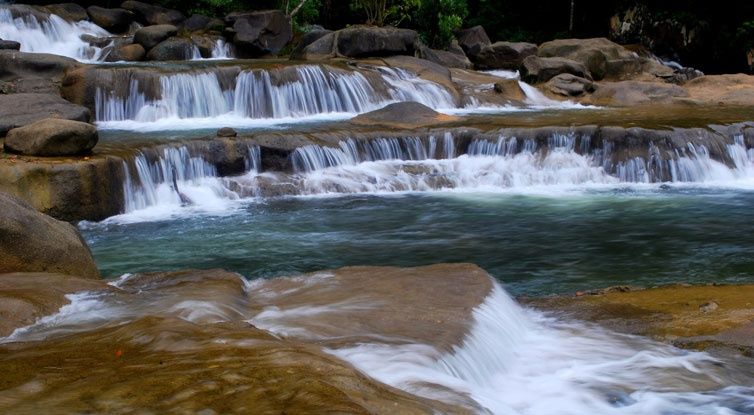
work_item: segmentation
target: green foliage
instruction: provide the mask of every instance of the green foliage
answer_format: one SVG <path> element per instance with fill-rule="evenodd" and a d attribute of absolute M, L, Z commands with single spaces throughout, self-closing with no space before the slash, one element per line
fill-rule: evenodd
<path fill-rule="evenodd" d="M 432 47 L 439 48 L 447 47 L 454 37 L 454 32 L 462 27 L 464 20 L 468 14 L 468 10 L 466 0 L 422 0 L 421 5 L 418 11 L 418 15 L 415 21 L 422 37 L 426 43 Z"/>
<path fill-rule="evenodd" d="M 754 20 L 748 20 L 750 21 L 743 22 L 737 30 L 736 34 L 739 42 L 745 49 L 749 49 L 754 48 Z"/>
<path fill-rule="evenodd" d="M 411 19 L 420 5 L 422 0 L 351 0 L 350 7 L 352 11 L 363 15 L 365 24 L 381 26 L 387 25 L 398 26 Z"/>

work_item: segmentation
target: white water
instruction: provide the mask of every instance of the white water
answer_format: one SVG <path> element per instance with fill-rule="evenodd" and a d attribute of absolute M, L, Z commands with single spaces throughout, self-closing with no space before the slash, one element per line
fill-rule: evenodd
<path fill-rule="evenodd" d="M 493 414 L 561 415 L 606 414 L 666 415 L 671 414 L 744 414 L 754 412 L 754 387 L 739 385 L 717 360 L 704 353 L 684 351 L 642 338 L 617 334 L 596 327 L 549 318 L 538 312 L 521 308 L 496 284 L 493 292 L 484 303 L 474 310 L 474 324 L 464 342 L 450 353 L 442 354 L 430 345 L 412 344 L 362 344 L 351 348 L 329 350 L 335 355 L 348 361 L 367 374 L 385 383 L 412 393 L 453 403 L 461 403 L 458 397 L 427 385 L 438 385 L 469 396 L 482 407 Z"/>
<path fill-rule="evenodd" d="M 47 20 L 39 21 L 36 17 L 29 15 L 13 19 L 10 9 L 0 6 L 0 38 L 20 42 L 22 52 L 49 53 L 73 58 L 82 61 L 97 61 L 103 58 L 103 49 L 93 46 L 82 40 L 81 36 L 86 34 L 98 37 L 107 37 L 111 34 L 93 23 L 86 21 L 71 23 L 52 13 Z"/>

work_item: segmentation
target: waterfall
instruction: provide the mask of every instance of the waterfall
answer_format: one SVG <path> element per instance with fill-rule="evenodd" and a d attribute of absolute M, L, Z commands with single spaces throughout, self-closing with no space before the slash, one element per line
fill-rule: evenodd
<path fill-rule="evenodd" d="M 44 19 L 39 19 L 31 13 L 14 18 L 11 8 L 4 6 L 0 6 L 0 38 L 20 42 L 22 52 L 47 53 L 70 57 L 82 61 L 97 61 L 103 58 L 103 48 L 93 46 L 83 40 L 81 35 L 90 35 L 96 37 L 109 37 L 110 33 L 91 22 L 85 21 L 71 23 L 56 15 L 51 14 Z"/>
<path fill-rule="evenodd" d="M 99 85 L 95 92 L 95 114 L 101 128 L 150 128 L 148 124 L 176 125 L 175 120 L 183 120 L 178 128 L 192 128 L 201 123 L 209 125 L 242 125 L 254 120 L 283 120 L 294 121 L 306 117 L 328 114 L 352 115 L 373 110 L 396 101 L 417 101 L 436 108 L 453 107 L 454 103 L 451 94 L 442 86 L 416 77 L 404 71 L 382 68 L 379 73 L 342 70 L 327 66 L 303 65 L 271 70 L 243 70 L 228 81 L 220 78 L 220 71 L 183 73 L 165 75 L 128 69 L 102 69 L 113 76 L 102 77 L 108 85 Z"/>
<path fill-rule="evenodd" d="M 233 59 L 233 53 L 229 44 L 224 41 L 226 40 L 220 38 L 216 41 L 211 53 L 211 59 Z"/>

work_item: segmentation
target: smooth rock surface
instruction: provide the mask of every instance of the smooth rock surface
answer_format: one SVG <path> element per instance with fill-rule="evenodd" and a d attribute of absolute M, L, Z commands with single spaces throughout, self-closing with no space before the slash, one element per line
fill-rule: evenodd
<path fill-rule="evenodd" d="M 566 73 L 591 80 L 591 76 L 585 66 L 578 62 L 564 58 L 544 58 L 536 56 L 528 56 L 523 62 L 519 70 L 521 79 L 528 83 L 532 84 L 546 82 L 552 78 L 560 74 Z"/>
<path fill-rule="evenodd" d="M 479 69 L 494 69 L 517 70 L 520 66 L 525 58 L 537 54 L 537 46 L 533 44 L 524 42 L 496 42 L 490 45 L 485 45 L 480 48 L 472 48 L 470 56 L 475 66 Z"/>
<path fill-rule="evenodd" d="M 135 16 L 130 11 L 120 8 L 116 8 L 110 9 L 97 6 L 91 6 L 87 8 L 87 12 L 92 22 L 112 33 L 122 33 L 127 31 Z"/>
<path fill-rule="evenodd" d="M 47 118 L 9 131 L 4 141 L 4 148 L 6 152 L 32 156 L 50 156 L 54 157 L 79 155 L 89 153 L 98 141 L 97 127 L 84 122 L 52 118 Z"/>
<path fill-rule="evenodd" d="M 460 120 L 461 118 L 440 113 L 422 104 L 415 102 L 399 102 L 390 104 L 383 108 L 359 115 L 351 119 L 351 123 L 362 125 L 377 125 L 392 128 L 414 128 L 448 123 Z"/>
<path fill-rule="evenodd" d="M 138 44 L 129 44 L 116 47 L 110 51 L 110 52 L 107 56 L 106 61 L 111 62 L 125 61 L 130 62 L 141 61 L 145 58 L 146 54 L 145 48 Z"/>
<path fill-rule="evenodd" d="M 173 37 L 161 42 L 149 50 L 146 56 L 148 60 L 157 61 L 170 61 L 187 60 L 192 59 L 193 43 L 188 39 L 177 37 Z"/>
<path fill-rule="evenodd" d="M 23 93 L 19 94 L 0 94 L 0 136 L 4 136 L 9 130 L 27 125 L 46 118 L 56 117 L 62 119 L 86 122 L 90 120 L 90 112 L 88 108 L 67 101 L 57 95 L 49 94 Z"/>
<path fill-rule="evenodd" d="M 156 25 L 143 27 L 137 30 L 134 34 L 134 43 L 139 44 L 144 47 L 145 50 L 149 50 L 161 42 L 177 34 L 178 30 L 176 26 L 164 24 L 162 25 Z"/>

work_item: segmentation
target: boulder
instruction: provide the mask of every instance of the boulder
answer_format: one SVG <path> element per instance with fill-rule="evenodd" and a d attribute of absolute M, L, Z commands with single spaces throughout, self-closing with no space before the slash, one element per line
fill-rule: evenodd
<path fill-rule="evenodd" d="M 548 90 L 555 94 L 569 97 L 582 95 L 585 93 L 592 93 L 595 89 L 594 83 L 590 80 L 567 73 L 563 73 L 552 78 L 547 82 L 546 86 Z"/>
<path fill-rule="evenodd" d="M 417 49 L 417 55 L 421 58 L 441 65 L 448 68 L 471 69 L 473 66 L 461 49 L 461 54 L 454 51 L 450 51 L 431 49 L 423 45 Z"/>
<path fill-rule="evenodd" d="M 515 70 L 519 68 L 525 58 L 529 56 L 536 55 L 538 49 L 536 45 L 530 43 L 520 42 L 497 42 L 493 44 L 483 46 L 480 48 L 472 48 L 473 54 L 469 55 L 478 69 L 498 69 Z"/>
<path fill-rule="evenodd" d="M 85 154 L 91 151 L 98 141 L 97 129 L 92 125 L 84 122 L 53 118 L 46 118 L 25 126 L 12 129 L 8 132 L 4 142 L 4 148 L 6 152 L 32 156 L 71 156 Z"/>
<path fill-rule="evenodd" d="M 10 40 L 6 40 L 0 39 L 0 50 L 20 50 L 20 48 L 21 44 L 18 42 Z"/>
<path fill-rule="evenodd" d="M 523 60 L 519 70 L 521 79 L 530 84 L 545 82 L 558 75 L 564 73 L 569 73 L 576 76 L 584 78 L 591 79 L 591 76 L 585 66 L 578 62 L 564 58 L 544 58 L 536 56 L 529 56 Z"/>
<path fill-rule="evenodd" d="M 276 54 L 288 44 L 292 38 L 292 32 L 291 21 L 282 11 L 276 10 L 234 13 L 226 17 L 226 21 L 232 24 L 234 44 L 242 56 L 251 57 L 257 57 L 272 54 Z"/>
<path fill-rule="evenodd" d="M 192 59 L 194 44 L 188 39 L 176 37 L 172 37 L 158 44 L 147 53 L 147 59 L 153 61 L 162 61 L 185 60 Z"/>
<path fill-rule="evenodd" d="M 642 59 L 635 53 L 605 38 L 593 38 L 589 39 L 559 39 L 544 43 L 540 45 L 538 55 L 542 57 L 557 57 L 570 59 L 583 64 L 596 81 L 605 78 L 615 79 L 641 71 Z"/>
<path fill-rule="evenodd" d="M 481 47 L 492 44 L 490 40 L 482 26 L 475 26 L 470 28 L 461 30 L 456 33 L 458 43 L 463 50 L 468 54 L 471 49 L 475 47 L 481 48 Z"/>
<path fill-rule="evenodd" d="M 18 93 L 9 95 L 0 95 L 0 136 L 5 136 L 9 130 L 27 125 L 43 119 L 52 117 L 85 122 L 90 120 L 90 112 L 88 108 L 67 101 L 55 94 Z"/>
<path fill-rule="evenodd" d="M 146 25 L 163 25 L 163 24 L 179 26 L 187 19 L 181 12 L 156 5 L 136 1 L 129 0 L 122 3 L 121 8 L 128 10 L 134 13 L 136 20 Z"/>
<path fill-rule="evenodd" d="M 343 56 L 356 58 L 365 57 L 380 57 L 396 55 L 414 55 L 418 36 L 417 32 L 412 30 L 386 27 L 356 26 L 343 29 L 337 32 L 337 52 Z"/>
<path fill-rule="evenodd" d="M 89 34 L 81 34 L 80 39 L 88 43 L 92 46 L 102 48 L 109 46 L 113 41 L 113 39 L 109 37 L 101 37 Z"/>
<path fill-rule="evenodd" d="M 0 192 L 0 226 L 0 273 L 23 272 L 51 272 L 90 278 L 99 278 L 100 274 L 89 250 L 76 228 L 71 224 L 57 220 L 38 212 L 21 200 L 6 193 Z"/>
<path fill-rule="evenodd" d="M 48 21 L 49 13 L 45 8 L 23 4 L 7 4 L 13 2 L 4 1 L 1 7 L 5 10 L 8 10 L 14 19 L 23 18 L 21 19 L 27 20 L 33 18 L 40 22 Z"/>
<path fill-rule="evenodd" d="M 359 115 L 351 119 L 351 122 L 358 125 L 377 125 L 389 128 L 396 128 L 407 129 L 424 127 L 444 124 L 460 120 L 461 118 L 440 113 L 422 104 L 415 102 L 399 102 L 388 105 L 384 108 Z"/>
<path fill-rule="evenodd" d="M 509 100 L 516 101 L 524 101 L 526 98 L 526 93 L 522 90 L 518 80 L 516 79 L 505 79 L 495 83 L 493 88 L 496 93 L 500 94 Z"/>
<path fill-rule="evenodd" d="M 301 45 L 292 51 L 290 59 L 295 60 L 323 60 L 338 56 L 334 46 L 337 39 L 337 32 L 327 32 L 325 33 L 321 33 L 321 36 L 306 45 Z"/>
<path fill-rule="evenodd" d="M 677 85 L 660 82 L 626 81 L 619 82 L 606 82 L 600 83 L 597 89 L 592 95 L 588 97 L 588 102 L 596 105 L 615 106 L 631 106 L 656 103 L 666 103 L 671 102 L 679 98 L 685 98 L 690 95 L 685 89 Z"/>
<path fill-rule="evenodd" d="M 161 42 L 176 35 L 178 31 L 176 26 L 164 24 L 166 25 L 156 25 L 143 27 L 137 30 L 134 34 L 134 43 L 139 44 L 144 47 L 145 51 L 154 47 Z"/>
<path fill-rule="evenodd" d="M 334 32 L 331 31 L 322 29 L 324 30 L 315 30 L 308 32 L 304 35 L 296 46 L 291 53 L 290 58 L 293 59 L 300 59 L 305 58 L 304 51 L 308 46 L 317 41 L 323 37 Z M 327 51 L 329 53 L 332 49 L 332 40 L 330 40 L 330 45 Z"/>
<path fill-rule="evenodd" d="M 109 9 L 97 6 L 91 6 L 87 8 L 87 12 L 91 21 L 108 31 L 112 33 L 122 33 L 127 31 L 134 19 L 134 15 L 130 11 L 120 8 Z"/>
<path fill-rule="evenodd" d="M 41 77 L 49 79 L 59 80 L 64 74 L 68 70 L 79 65 L 77 61 L 73 59 L 57 55 L 49 54 L 20 52 L 15 50 L 0 50 L 0 79 L 5 80 L 15 80 L 19 78 L 37 77 Z"/>
<path fill-rule="evenodd" d="M 51 4 L 44 7 L 51 13 L 59 16 L 64 19 L 68 21 L 75 22 L 84 20 L 88 20 L 89 17 L 86 10 L 81 6 L 75 3 L 62 3 L 58 4 Z"/>
<path fill-rule="evenodd" d="M 236 137 L 238 132 L 234 129 L 229 127 L 222 127 L 224 128 L 220 128 L 217 132 L 217 136 L 220 137 Z"/>
<path fill-rule="evenodd" d="M 198 31 L 205 30 L 212 20 L 213 19 L 205 15 L 197 14 L 193 14 L 187 19 L 183 23 L 183 28 L 188 31 Z"/>
<path fill-rule="evenodd" d="M 109 62 L 117 62 L 121 61 L 132 62 L 140 61 L 144 60 L 146 53 L 145 48 L 139 44 L 129 44 L 116 47 L 111 50 L 106 59 Z"/>

